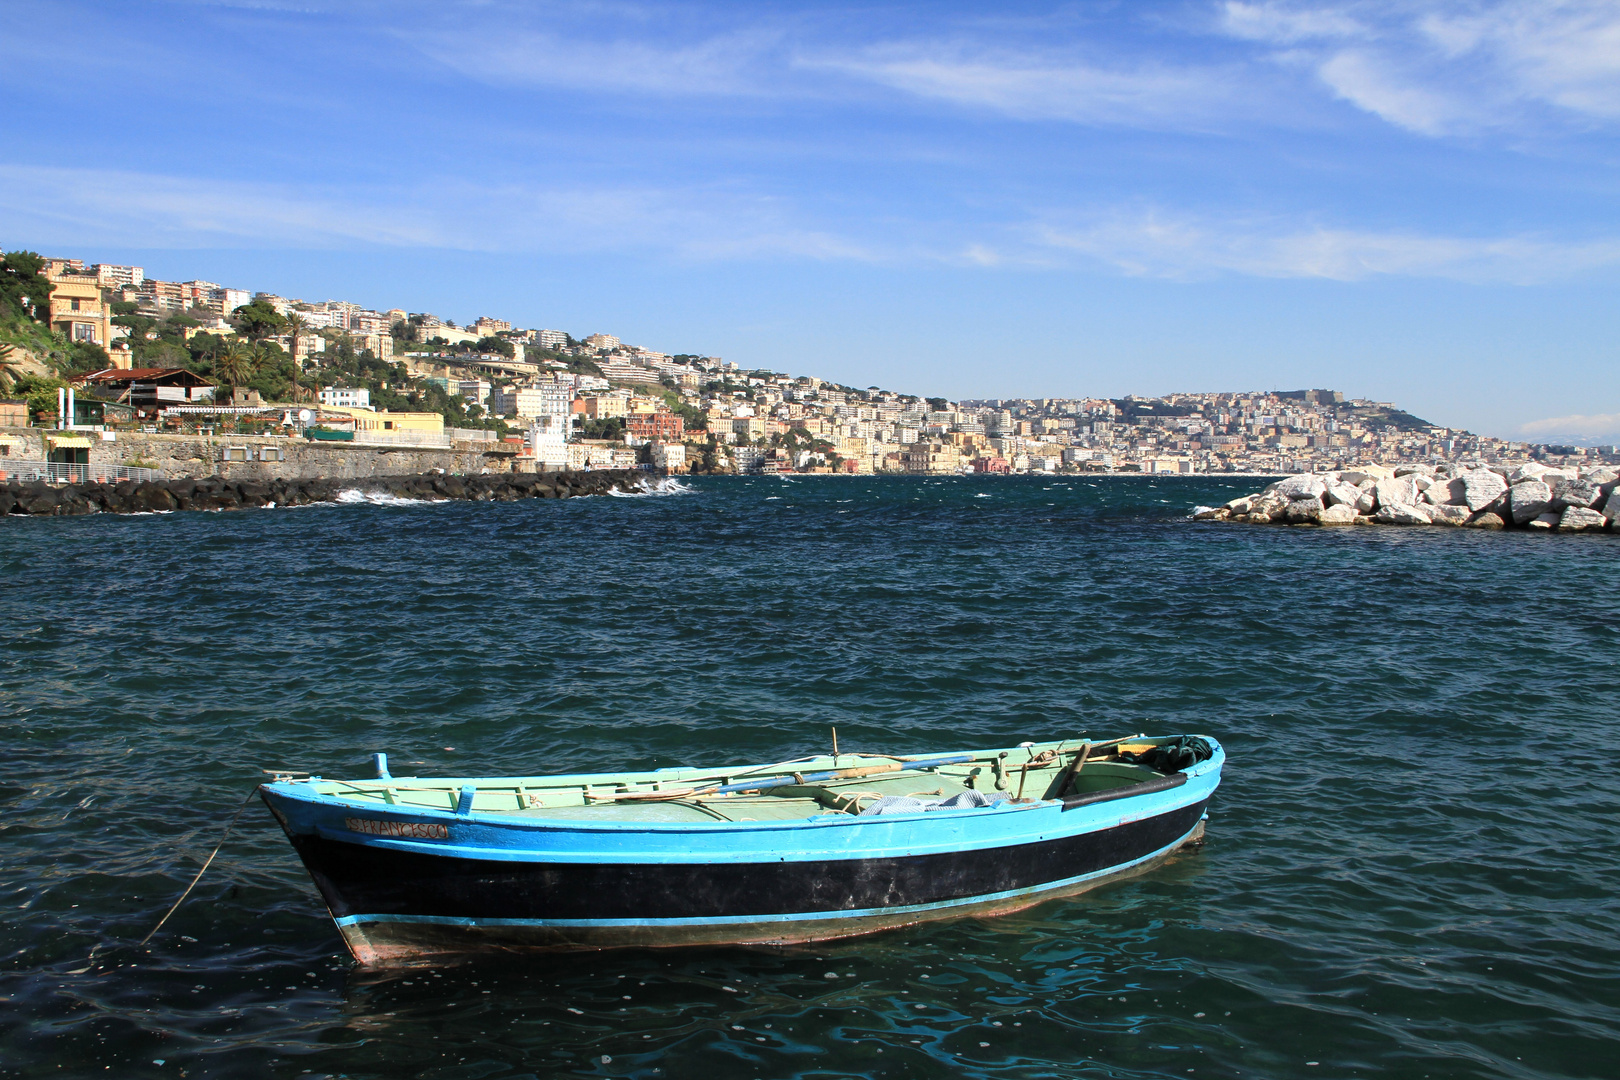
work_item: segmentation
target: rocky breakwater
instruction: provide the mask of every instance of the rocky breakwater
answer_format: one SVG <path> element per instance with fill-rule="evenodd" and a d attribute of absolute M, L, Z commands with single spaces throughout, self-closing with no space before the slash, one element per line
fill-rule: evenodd
<path fill-rule="evenodd" d="M 233 480 L 218 477 L 161 481 L 56 485 L 29 483 L 0 485 L 0 515 L 62 516 L 101 513 L 147 513 L 180 510 L 222 510 L 366 500 L 378 497 L 420 501 L 462 500 L 477 501 L 512 501 L 530 498 L 559 498 L 646 490 L 646 474 L 625 470 L 548 473 L 505 473 L 470 475 L 432 474 L 366 478 L 362 480 L 305 479 Z"/>
<path fill-rule="evenodd" d="M 1367 466 L 1325 474 L 1298 474 L 1273 483 L 1257 494 L 1235 499 L 1219 507 L 1197 507 L 1192 515 L 1195 520 L 1269 524 L 1332 525 L 1426 525 L 1500 529 L 1512 528 L 1569 532 L 1613 530 L 1620 515 L 1619 472 L 1612 468 L 1556 469 L 1532 462 L 1511 466 Z"/>

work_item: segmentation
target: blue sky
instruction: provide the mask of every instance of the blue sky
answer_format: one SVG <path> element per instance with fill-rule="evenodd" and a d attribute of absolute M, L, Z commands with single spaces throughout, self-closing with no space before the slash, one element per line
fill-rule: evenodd
<path fill-rule="evenodd" d="M 0 244 L 314 299 L 341 298 L 470 320 L 482 314 L 845 381 L 950 397 L 1065 396 L 1324 386 L 1400 404 L 1429 419 L 1510 438 L 1620 440 L 1620 224 L 1616 221 L 1620 111 L 1620 2 L 1488 2 L 929 4 L 367 2 L 1 2 L 0 81 L 8 100 L 0 175 Z"/>

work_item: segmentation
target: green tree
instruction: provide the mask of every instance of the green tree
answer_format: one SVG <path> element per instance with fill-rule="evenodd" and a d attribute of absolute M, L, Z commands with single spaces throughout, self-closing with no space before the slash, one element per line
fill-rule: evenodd
<path fill-rule="evenodd" d="M 587 419 L 583 422 L 581 432 L 583 438 L 590 439 L 623 440 L 626 423 L 622 417 Z"/>
<path fill-rule="evenodd" d="M 54 287 L 45 275 L 45 259 L 33 251 L 13 251 L 6 254 L 0 261 L 0 318 L 27 318 L 40 323 L 49 323 L 49 300 Z"/>
<path fill-rule="evenodd" d="M 480 353 L 490 353 L 497 354 L 510 358 L 515 357 L 515 346 L 508 340 L 493 335 L 479 340 L 473 350 Z"/>
<path fill-rule="evenodd" d="M 16 378 L 13 388 L 13 392 L 24 399 L 28 405 L 31 420 L 37 420 L 41 413 L 55 413 L 57 406 L 57 392 L 59 388 L 64 388 L 69 384 L 63 379 L 24 374 Z"/>
<path fill-rule="evenodd" d="M 240 333 L 253 340 L 259 340 L 281 331 L 286 321 L 284 317 L 265 301 L 253 301 L 234 310 L 233 317 L 236 321 Z"/>

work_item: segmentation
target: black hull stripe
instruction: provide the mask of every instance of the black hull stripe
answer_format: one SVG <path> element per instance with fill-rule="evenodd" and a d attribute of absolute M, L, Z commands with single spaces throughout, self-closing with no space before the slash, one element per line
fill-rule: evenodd
<path fill-rule="evenodd" d="M 1132 863 L 1176 842 L 1194 828 L 1205 810 L 1203 801 L 1156 816 L 1089 833 L 986 851 L 954 852 L 895 858 L 740 864 L 528 863 L 454 858 L 378 848 L 311 836 L 291 838 L 335 918 L 394 915 L 473 919 L 557 920 L 745 918 L 820 912 L 831 913 L 934 904 L 1030 889 Z"/>

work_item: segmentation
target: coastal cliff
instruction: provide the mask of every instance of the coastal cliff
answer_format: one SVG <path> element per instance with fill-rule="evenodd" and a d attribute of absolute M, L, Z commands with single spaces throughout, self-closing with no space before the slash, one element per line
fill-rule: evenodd
<path fill-rule="evenodd" d="M 1365 466 L 1331 473 L 1295 475 L 1273 483 L 1259 493 L 1235 499 L 1219 507 L 1195 507 L 1193 520 L 1264 524 L 1337 525 L 1375 524 L 1456 526 L 1489 529 L 1521 529 L 1572 532 L 1612 530 L 1620 519 L 1620 472 L 1613 468 L 1549 468 L 1533 461 L 1513 466 Z"/>
<path fill-rule="evenodd" d="M 41 482 L 0 484 L 0 515 L 63 516 L 102 513 L 147 513 L 180 510 L 226 510 L 359 500 L 377 496 L 420 501 L 513 501 L 531 498 L 562 498 L 644 490 L 649 478 L 643 473 L 626 470 L 544 473 L 500 473 L 475 475 L 427 474 L 365 478 L 360 480 L 308 479 L 237 480 L 218 477 L 161 481 L 52 485 Z"/>

